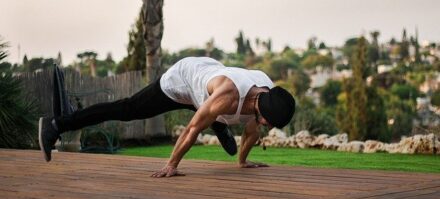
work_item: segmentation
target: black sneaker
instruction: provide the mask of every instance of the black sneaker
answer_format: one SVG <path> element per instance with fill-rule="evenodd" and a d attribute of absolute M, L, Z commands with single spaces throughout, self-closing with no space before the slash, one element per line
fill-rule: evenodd
<path fill-rule="evenodd" d="M 232 156 L 236 154 L 237 152 L 237 145 L 234 137 L 232 133 L 227 126 L 227 125 L 220 122 L 214 122 L 211 126 L 217 137 L 222 146 L 227 153 Z"/>
<path fill-rule="evenodd" d="M 53 126 L 52 122 L 52 118 L 42 117 L 41 117 L 39 121 L 39 142 L 40 148 L 44 155 L 45 160 L 48 162 L 51 160 L 51 151 L 59 137 L 59 133 Z"/>

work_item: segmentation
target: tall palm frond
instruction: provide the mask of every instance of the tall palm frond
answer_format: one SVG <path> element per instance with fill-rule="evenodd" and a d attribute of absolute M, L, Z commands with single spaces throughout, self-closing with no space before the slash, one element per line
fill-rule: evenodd
<path fill-rule="evenodd" d="M 3 42 L 3 39 L 1 35 L 0 36 L 0 61 L 1 61 L 8 56 L 8 52 L 6 50 L 7 47 L 9 47 L 9 43 L 7 42 Z"/>
<path fill-rule="evenodd" d="M 30 148 L 36 146 L 37 135 L 36 131 L 37 107 L 34 101 L 25 98 L 22 92 L 22 85 L 20 80 L 11 76 L 11 74 L 0 74 L 0 148 Z M 0 37 L 0 63 L 7 55 L 7 51 L 5 50 L 8 46 L 8 43 L 4 42 L 3 43 Z"/>

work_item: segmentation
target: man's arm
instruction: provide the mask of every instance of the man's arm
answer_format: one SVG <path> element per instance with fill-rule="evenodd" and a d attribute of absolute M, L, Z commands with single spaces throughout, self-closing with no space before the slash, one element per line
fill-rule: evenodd
<path fill-rule="evenodd" d="M 240 167 L 245 168 L 246 168 L 267 167 L 268 165 L 267 164 L 252 162 L 247 160 L 247 157 L 250 151 L 256 142 L 258 140 L 260 131 L 259 130 L 259 126 L 256 122 L 255 120 L 250 120 L 246 125 L 245 130 L 242 136 L 239 157 L 239 163 Z"/>
<path fill-rule="evenodd" d="M 161 170 L 153 174 L 152 177 L 168 177 L 176 175 L 184 175 L 179 173 L 176 168 L 186 152 L 189 150 L 196 140 L 198 135 L 201 131 L 205 129 L 215 121 L 218 115 L 224 114 L 230 107 L 234 100 L 226 93 L 227 91 L 222 92 L 221 91 L 213 93 L 201 107 L 197 111 L 189 123 L 184 131 L 179 137 L 176 143 L 170 158 L 166 166 Z"/>

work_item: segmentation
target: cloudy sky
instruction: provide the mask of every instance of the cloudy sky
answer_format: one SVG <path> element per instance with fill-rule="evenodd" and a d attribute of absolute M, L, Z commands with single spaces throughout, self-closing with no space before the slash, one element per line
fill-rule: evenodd
<path fill-rule="evenodd" d="M 380 41 L 387 41 L 393 37 L 400 39 L 402 30 L 405 27 L 410 35 L 414 34 L 416 26 L 419 31 L 419 39 L 440 42 L 440 1 L 434 0 L 221 0 L 164 0 L 164 16 L 165 30 L 162 42 L 163 49 L 175 51 L 188 47 L 202 47 L 210 38 L 214 38 L 215 45 L 227 51 L 235 51 L 234 39 L 241 29 L 245 35 L 253 40 L 257 37 L 264 39 L 271 38 L 274 50 L 279 50 L 288 45 L 292 47 L 305 47 L 307 39 L 313 36 L 331 46 L 340 45 L 348 38 L 368 33 L 373 30 L 381 31 Z M 110 51 L 117 62 L 126 55 L 126 46 L 128 42 L 128 31 L 134 23 L 142 4 L 142 0 L 0 0 L 0 35 L 10 44 L 8 61 L 13 62 L 21 61 L 25 53 L 30 57 L 55 57 L 61 50 L 64 63 L 70 63 L 75 59 L 78 52 L 89 50 L 97 51 L 101 58 Z"/>

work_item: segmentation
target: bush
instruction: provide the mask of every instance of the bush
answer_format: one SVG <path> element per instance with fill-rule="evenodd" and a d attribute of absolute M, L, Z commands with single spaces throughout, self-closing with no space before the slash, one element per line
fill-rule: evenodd
<path fill-rule="evenodd" d="M 438 90 L 434 92 L 431 97 L 431 101 L 432 105 L 436 106 L 440 106 L 440 90 Z"/>
<path fill-rule="evenodd" d="M 308 130 L 312 135 L 326 134 L 333 135 L 338 133 L 338 129 L 336 125 L 335 116 L 333 115 L 335 112 L 334 108 L 317 109 L 313 106 L 311 101 L 306 100 L 300 100 L 300 105 L 296 106 L 296 111 L 294 115 L 293 120 L 290 125 L 293 133 L 294 134 L 302 130 Z"/>
<path fill-rule="evenodd" d="M 37 132 L 36 124 L 37 118 L 37 108 L 35 101 L 27 99 L 24 96 L 21 89 L 22 88 L 21 81 L 8 74 L 0 75 L 0 143 L 0 147 L 5 148 L 36 148 Z"/>
<path fill-rule="evenodd" d="M 415 100 L 419 95 L 419 91 L 414 87 L 410 85 L 400 84 L 394 84 L 391 88 L 391 93 L 397 96 L 401 99 L 404 100 L 408 100 L 410 99 Z"/>

